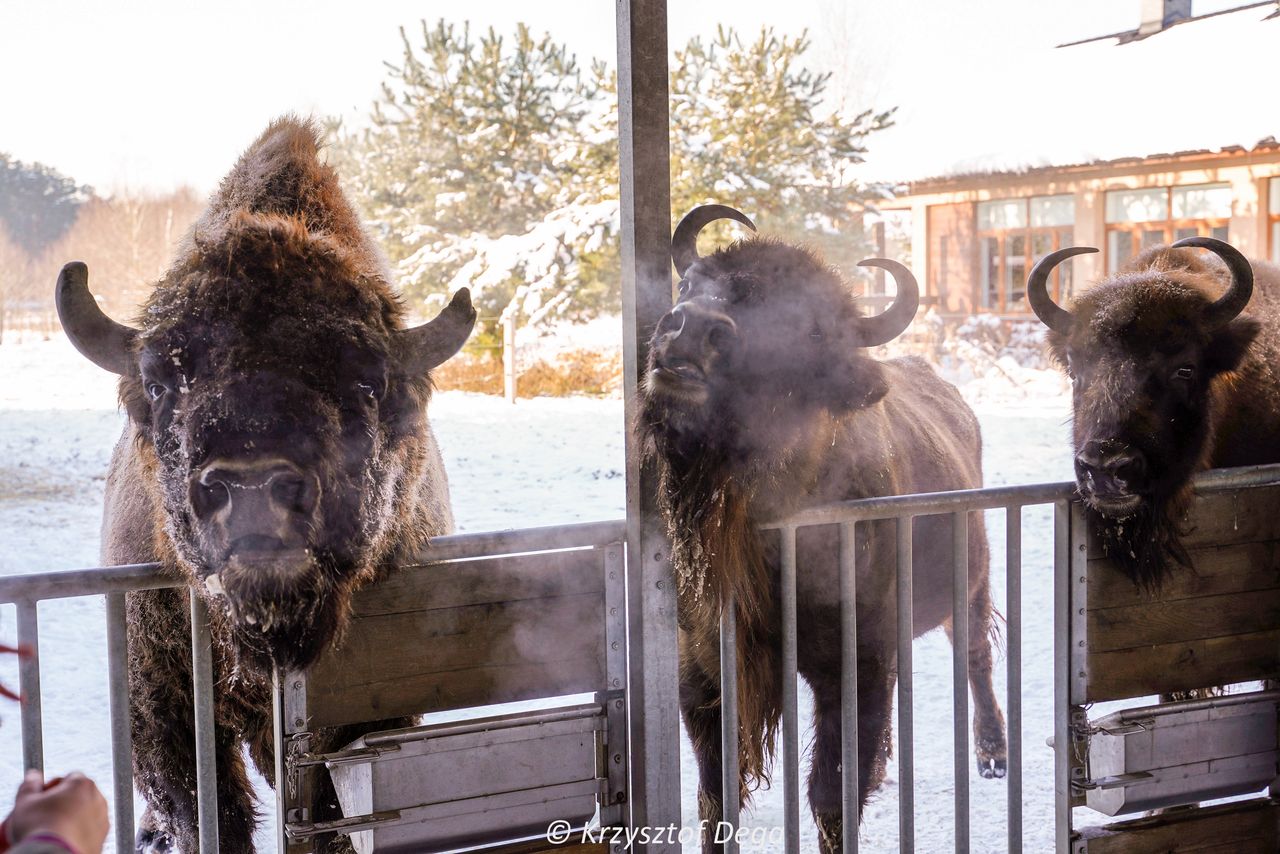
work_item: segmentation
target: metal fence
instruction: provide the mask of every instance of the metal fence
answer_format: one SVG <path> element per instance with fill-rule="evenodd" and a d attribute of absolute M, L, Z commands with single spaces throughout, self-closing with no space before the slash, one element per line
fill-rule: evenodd
<path fill-rule="evenodd" d="M 913 639 L 912 530 L 915 517 L 948 514 L 953 517 L 953 635 L 954 819 L 956 852 L 970 852 L 968 604 L 968 512 L 1004 509 L 1007 643 L 1006 670 L 1008 852 L 1023 852 L 1022 656 L 1022 508 L 1037 505 L 1054 505 L 1055 782 L 1063 792 L 1069 784 L 1066 684 L 1070 654 L 1066 640 L 1071 615 L 1066 613 L 1069 564 L 1067 527 L 1074 483 L 1060 482 L 856 500 L 807 510 L 768 528 L 780 531 L 783 697 L 782 754 L 784 777 L 784 841 L 787 854 L 800 852 L 796 592 L 796 530 L 817 525 L 839 525 L 840 535 L 842 733 L 841 760 L 843 810 L 846 817 L 859 816 L 858 781 L 855 541 L 859 525 L 881 520 L 897 521 L 897 736 L 899 764 L 899 850 L 905 854 L 915 851 L 912 645 Z M 721 624 L 721 657 L 724 820 L 736 830 L 739 821 L 738 744 L 736 687 L 737 655 L 732 599 L 726 603 Z M 1194 488 L 1200 492 L 1280 484 L 1280 465 L 1213 470 L 1195 477 Z M 1055 820 L 1059 851 L 1069 851 L 1070 800 L 1059 795 Z M 858 821 L 844 821 L 843 851 L 858 851 Z M 735 854 L 738 845 L 731 838 L 725 845 L 726 854 Z"/>
<path fill-rule="evenodd" d="M 1066 531 L 1074 484 L 1063 482 L 857 500 L 810 509 L 771 527 L 781 535 L 784 809 L 785 851 L 799 852 L 799 731 L 797 701 L 796 530 L 816 525 L 839 525 L 842 616 L 842 748 L 843 806 L 846 816 L 858 816 L 857 679 L 854 550 L 858 526 L 880 520 L 897 520 L 897 708 L 900 852 L 913 852 L 915 843 L 912 648 L 913 637 L 912 528 L 915 517 L 948 514 L 961 524 L 972 511 L 1005 510 L 1008 776 L 1008 852 L 1022 852 L 1022 754 L 1021 651 L 1022 509 L 1028 506 L 1054 504 L 1055 652 L 1055 781 L 1063 792 L 1068 784 L 1069 724 L 1065 691 L 1070 655 L 1065 639 L 1071 616 L 1066 612 L 1069 559 Z M 105 596 L 112 742 L 116 849 L 132 851 L 134 826 L 127 662 L 126 592 L 181 587 L 186 583 L 161 574 L 158 563 L 0 577 L 0 602 L 17 605 L 17 641 L 33 653 L 19 665 L 19 685 L 25 699 L 21 715 L 23 761 L 26 768 L 43 767 L 38 603 L 45 600 L 92 595 Z M 953 689 L 956 852 L 969 852 L 968 524 L 955 525 L 953 540 Z M 200 597 L 191 597 L 198 796 L 202 852 L 217 851 L 217 809 L 213 747 L 213 689 L 208 616 Z M 729 599 L 722 615 L 721 652 L 723 722 L 737 721 L 735 607 Z M 1280 484 L 1280 465 L 1208 471 L 1194 480 L 1200 492 Z M 724 820 L 736 829 L 739 821 L 737 726 L 723 726 Z M 491 553 L 496 542 L 515 533 L 447 536 L 432 543 L 446 557 Z M 1056 819 L 1059 851 L 1067 851 L 1071 802 L 1059 794 Z M 844 823 L 844 851 L 858 851 L 858 821 Z M 576 526 L 619 533 L 621 522 Z M 679 789 L 679 773 L 656 783 Z M 737 850 L 730 839 L 725 852 Z"/>

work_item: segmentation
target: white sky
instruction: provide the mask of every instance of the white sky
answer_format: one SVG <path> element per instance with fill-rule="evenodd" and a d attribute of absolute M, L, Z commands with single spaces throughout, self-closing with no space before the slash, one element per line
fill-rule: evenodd
<path fill-rule="evenodd" d="M 1182 27 L 1137 45 L 1118 48 L 1109 43 L 1054 51 L 1054 44 L 1136 27 L 1140 0 L 988 0 L 966 3 L 950 0 L 749 0 L 686 2 L 671 0 L 669 41 L 673 47 L 729 21 L 748 34 L 767 24 L 792 34 L 808 26 L 815 42 L 812 59 L 837 73 L 838 89 L 852 105 L 900 106 L 899 126 L 873 139 L 868 177 L 918 178 L 965 165 L 999 166 L 1252 143 L 1272 132 L 1280 137 L 1280 102 L 1271 91 L 1280 22 L 1256 23 L 1265 13 L 1254 10 Z M 569 44 L 582 60 L 594 55 L 615 62 L 614 3 L 475 0 L 465 4 L 395 0 L 330 0 L 111 2 L 100 0 L 0 1 L 0 149 L 23 160 L 44 162 L 97 189 L 164 189 L 186 183 L 208 191 L 270 118 L 286 111 L 340 115 L 359 122 L 385 76 L 382 61 L 399 59 L 398 26 L 441 17 L 510 31 L 518 19 Z M 1195 0 L 1196 14 L 1239 5 L 1245 0 Z"/>

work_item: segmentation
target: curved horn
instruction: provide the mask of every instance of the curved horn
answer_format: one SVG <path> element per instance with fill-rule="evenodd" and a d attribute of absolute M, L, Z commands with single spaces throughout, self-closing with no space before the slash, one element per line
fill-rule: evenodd
<path fill-rule="evenodd" d="M 728 206 L 716 204 L 709 204 L 696 207 L 684 216 L 673 233 L 671 253 L 673 262 L 678 274 L 683 277 L 688 267 L 700 259 L 696 247 L 696 239 L 701 229 L 715 220 L 727 218 L 738 222 L 746 226 L 754 232 L 756 229 L 751 219 L 744 214 Z"/>
<path fill-rule="evenodd" d="M 1206 319 L 1212 329 L 1224 325 L 1241 313 L 1249 302 L 1253 291 L 1254 275 L 1249 260 L 1230 244 L 1214 238 L 1197 236 L 1183 239 L 1172 244 L 1172 248 L 1196 247 L 1210 250 L 1225 263 L 1232 276 L 1232 281 L 1226 293 L 1209 306 L 1206 312 Z"/>
<path fill-rule="evenodd" d="M 1048 279 L 1053 269 L 1061 262 L 1077 255 L 1096 253 L 1099 249 L 1092 247 L 1070 247 L 1051 252 L 1035 264 L 1028 278 L 1026 288 L 1027 298 L 1034 313 L 1048 328 L 1063 335 L 1069 334 L 1073 320 L 1071 312 L 1056 304 L 1048 293 L 1047 287 Z"/>
<path fill-rule="evenodd" d="M 70 341 L 81 354 L 103 369 L 121 375 L 132 373 L 135 369 L 132 349 L 139 331 L 115 321 L 104 313 L 89 290 L 87 264 L 76 261 L 65 264 L 59 275 L 55 288 L 55 304 L 60 321 Z"/>
<path fill-rule="evenodd" d="M 897 295 L 893 303 L 881 314 L 860 319 L 860 328 L 862 335 L 861 346 L 870 347 L 884 344 L 901 334 L 915 317 L 919 304 L 919 292 L 917 280 L 906 266 L 893 260 L 882 258 L 872 258 L 861 261 L 857 266 L 879 268 L 891 273 L 897 285 Z"/>
<path fill-rule="evenodd" d="M 422 374 L 438 366 L 458 352 L 465 343 L 475 324 L 477 313 L 472 305 L 469 289 L 464 287 L 457 291 L 448 305 L 431 321 L 413 328 L 397 331 L 395 338 L 400 359 L 405 370 L 412 374 Z"/>

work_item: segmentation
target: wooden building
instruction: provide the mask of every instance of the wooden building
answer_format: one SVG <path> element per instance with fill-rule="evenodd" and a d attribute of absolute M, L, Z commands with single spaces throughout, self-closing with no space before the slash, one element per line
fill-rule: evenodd
<path fill-rule="evenodd" d="M 987 313 L 1016 318 L 1030 315 L 1024 294 L 1026 275 L 1039 257 L 1064 246 L 1095 246 L 1100 253 L 1078 257 L 1054 272 L 1054 298 L 1069 298 L 1075 285 L 1099 279 L 1148 246 L 1198 234 L 1228 240 L 1250 257 L 1280 261 L 1280 112 L 1264 100 L 1238 98 L 1240 81 L 1265 70 L 1270 53 L 1256 48 L 1280 34 L 1280 10 L 1275 3 L 1253 3 L 1196 17 L 1185 0 L 1143 0 L 1138 28 L 1065 45 L 1035 73 L 1055 96 L 1023 104 L 999 151 L 967 152 L 963 133 L 948 142 L 955 166 L 924 166 L 939 173 L 928 177 L 907 176 L 896 198 L 881 211 L 883 226 L 876 231 L 883 253 L 910 263 L 925 287 L 924 303 L 948 317 Z M 1123 86 L 1113 91 L 1127 111 L 1108 96 L 1100 105 L 1089 91 L 1101 80 L 1121 80 L 1188 58 L 1238 54 L 1238 68 L 1218 69 L 1209 88 L 1192 90 L 1195 81 L 1151 80 L 1153 88 L 1134 91 Z M 1064 154 L 1053 145 L 1065 139 L 1098 156 Z"/>

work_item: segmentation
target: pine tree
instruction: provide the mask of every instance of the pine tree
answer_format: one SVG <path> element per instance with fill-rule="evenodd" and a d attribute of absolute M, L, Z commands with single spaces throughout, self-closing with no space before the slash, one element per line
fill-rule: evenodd
<path fill-rule="evenodd" d="M 484 317 L 518 310 L 528 323 L 555 316 L 586 316 L 619 306 L 617 110 L 616 76 L 597 60 L 584 72 L 564 47 L 519 25 L 509 43 L 490 30 L 482 38 L 443 22 L 423 27 L 420 47 L 405 38 L 401 64 L 392 66 L 367 131 L 338 138 L 337 155 L 353 181 L 358 202 L 381 234 L 410 299 L 435 298 L 464 285 L 472 287 Z M 831 261 L 847 268 L 868 250 L 859 221 L 862 211 L 889 195 L 886 186 L 859 182 L 855 170 L 865 157 L 867 137 L 890 123 L 892 111 L 867 111 L 848 117 L 822 108 L 829 74 L 815 72 L 803 64 L 809 38 L 780 36 L 767 29 L 749 43 L 723 26 L 709 43 L 696 38 L 677 54 L 671 75 L 673 217 L 709 200 L 730 204 L 750 214 L 765 231 L 818 244 Z M 711 237 L 731 235 L 727 227 Z"/>

